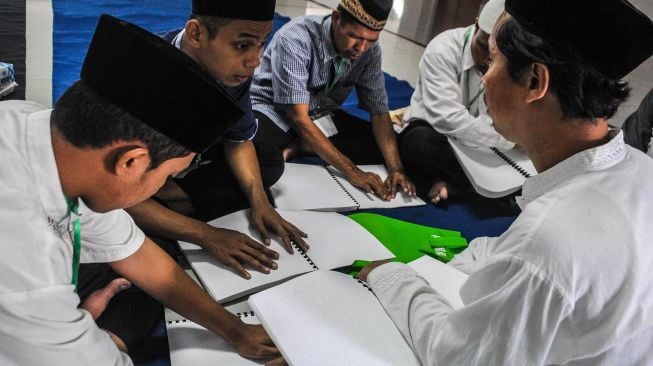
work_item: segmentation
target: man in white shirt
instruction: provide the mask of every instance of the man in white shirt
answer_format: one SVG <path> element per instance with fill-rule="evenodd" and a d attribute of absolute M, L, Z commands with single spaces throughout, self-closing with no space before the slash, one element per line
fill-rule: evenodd
<path fill-rule="evenodd" d="M 540 174 L 528 179 L 518 200 L 522 213 L 505 233 L 497 238 L 478 237 L 451 264 L 470 274 L 460 291 L 464 306 L 456 309 L 407 266 L 398 263 L 374 264 L 360 272 L 424 365 L 653 365 L 653 277 L 650 269 L 653 262 L 653 232 L 650 227 L 653 210 L 653 159 L 624 143 L 623 133 L 609 128 L 607 121 L 628 96 L 627 84 L 619 80 L 653 53 L 653 22 L 627 2 L 619 0 L 579 1 L 557 0 L 506 0 L 506 14 L 500 18 L 490 38 L 491 64 L 483 79 L 489 112 L 499 133 L 523 147 Z"/>
<path fill-rule="evenodd" d="M 76 290 L 80 262 L 90 263 L 109 262 L 115 271 L 168 306 L 222 336 L 244 356 L 267 359 L 279 355 L 263 328 L 244 324 L 214 301 L 164 252 L 144 235 L 122 208 L 131 206 L 152 195 L 168 177 L 185 169 L 196 154 L 211 146 L 242 113 L 233 99 L 191 60 L 161 39 L 130 24 L 103 14 L 89 49 L 79 81 L 66 91 L 52 111 L 30 102 L 12 101 L 0 102 L 0 145 L 4 155 L 0 163 L 0 239 L 2 251 L 0 274 L 0 365 L 131 365 L 120 340 L 97 327 L 91 314 L 80 303 Z M 223 124 L 206 124 L 206 118 L 223 117 Z M 176 94 L 177 88 L 186 88 L 189 92 L 180 97 Z"/>
<path fill-rule="evenodd" d="M 415 181 L 421 196 L 426 196 L 434 203 L 447 199 L 452 193 L 459 192 L 469 188 L 470 184 L 454 155 L 447 138 L 454 138 L 467 146 L 495 147 L 509 149 L 515 145 L 496 132 L 492 126 L 492 119 L 488 116 L 483 97 L 482 75 L 487 69 L 488 39 L 496 20 L 504 9 L 504 0 L 490 0 L 483 7 L 475 24 L 467 27 L 451 29 L 436 36 L 428 45 L 420 62 L 418 83 L 411 99 L 410 107 L 403 120 L 409 125 L 401 133 L 400 151 L 410 177 Z"/>

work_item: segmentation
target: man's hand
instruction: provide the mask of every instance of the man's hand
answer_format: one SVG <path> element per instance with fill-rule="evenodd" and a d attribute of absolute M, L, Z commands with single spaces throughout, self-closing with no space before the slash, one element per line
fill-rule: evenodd
<path fill-rule="evenodd" d="M 281 217 L 275 209 L 266 200 L 259 203 L 252 205 L 250 212 L 250 220 L 251 224 L 261 235 L 263 242 L 268 246 L 271 241 L 269 231 L 276 233 L 281 238 L 288 253 L 293 253 L 291 241 L 295 243 L 302 248 L 306 252 L 310 246 L 302 239 L 308 235 Z"/>
<path fill-rule="evenodd" d="M 272 360 L 273 365 L 282 365 L 278 359 L 282 357 L 280 353 L 269 336 L 261 325 L 243 324 L 234 330 L 229 340 L 239 354 L 244 357 L 254 359 L 265 359 Z"/>
<path fill-rule="evenodd" d="M 371 271 L 378 267 L 382 265 L 393 261 L 395 259 L 387 259 L 385 260 L 375 261 L 363 268 L 355 277 L 363 281 L 367 282 L 367 277 Z"/>
<path fill-rule="evenodd" d="M 277 265 L 272 259 L 279 259 L 279 254 L 275 251 L 270 249 L 246 235 L 242 233 L 232 230 L 217 228 L 205 224 L 201 238 L 198 242 L 204 249 L 221 262 L 227 265 L 243 277 L 247 279 L 252 277 L 243 265 L 246 265 L 262 273 L 269 273 L 271 269 L 276 269 Z"/>
<path fill-rule="evenodd" d="M 274 359 L 265 363 L 265 366 L 287 366 L 288 364 L 283 357 L 279 357 L 279 358 Z"/>
<path fill-rule="evenodd" d="M 116 278 L 104 287 L 94 291 L 83 300 L 79 306 L 79 307 L 88 311 L 94 320 L 96 320 L 103 313 L 111 299 L 118 293 L 131 287 L 131 283 L 125 278 Z"/>
<path fill-rule="evenodd" d="M 416 197 L 416 190 L 415 186 L 408 176 L 401 170 L 398 170 L 390 172 L 385 181 L 385 185 L 388 192 L 391 197 L 391 199 L 395 198 L 398 186 L 401 191 L 402 191 L 411 197 Z"/>
<path fill-rule="evenodd" d="M 368 172 L 364 172 L 359 169 L 355 166 L 354 171 L 347 175 L 347 178 L 351 184 L 364 190 L 369 194 L 374 194 L 386 201 L 390 200 L 392 198 L 386 186 L 381 179 L 377 174 Z"/>
<path fill-rule="evenodd" d="M 104 287 L 93 292 L 83 300 L 79 307 L 88 311 L 94 320 L 97 320 L 107 307 L 109 302 L 117 293 L 122 291 L 131 287 L 131 283 L 125 278 L 116 278 Z M 123 340 L 113 333 L 107 330 L 104 330 L 116 345 L 121 352 L 128 353 L 128 350 Z"/>

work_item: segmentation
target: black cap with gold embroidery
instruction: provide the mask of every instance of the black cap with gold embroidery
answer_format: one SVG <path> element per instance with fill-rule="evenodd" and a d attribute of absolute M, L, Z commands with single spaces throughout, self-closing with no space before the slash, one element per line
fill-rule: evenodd
<path fill-rule="evenodd" d="M 393 0 L 341 0 L 340 6 L 365 26 L 373 30 L 378 31 L 383 29 L 389 16 L 393 4 Z"/>
<path fill-rule="evenodd" d="M 622 78 L 653 54 L 653 21 L 625 0 L 506 0 L 505 9 L 518 23 L 529 31 L 549 41 L 570 47 L 579 53 L 585 63 L 594 67 L 610 79 L 618 79 Z"/>
<path fill-rule="evenodd" d="M 151 127 L 194 152 L 202 152 L 214 144 L 223 133 L 245 114 L 237 104 L 215 80 L 198 66 L 192 59 L 161 38 L 141 28 L 108 15 L 102 14 L 82 67 L 81 79 L 98 94 Z"/>
<path fill-rule="evenodd" d="M 258 21 L 269 21 L 273 20 L 276 0 L 192 0 L 192 14 L 205 15 L 234 19 Z"/>

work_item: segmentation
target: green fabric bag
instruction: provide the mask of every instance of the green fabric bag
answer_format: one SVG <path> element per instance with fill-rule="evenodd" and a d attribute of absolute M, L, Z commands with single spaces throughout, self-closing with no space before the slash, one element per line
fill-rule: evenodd
<path fill-rule="evenodd" d="M 462 237 L 460 232 L 420 225 L 372 213 L 355 213 L 347 216 L 365 228 L 372 234 L 389 250 L 395 255 L 398 262 L 407 263 L 427 254 L 446 263 L 467 247 L 467 240 Z"/>

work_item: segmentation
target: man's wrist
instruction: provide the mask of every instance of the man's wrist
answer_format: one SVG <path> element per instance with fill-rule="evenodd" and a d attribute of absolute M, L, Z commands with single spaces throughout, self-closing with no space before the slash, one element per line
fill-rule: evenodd
<path fill-rule="evenodd" d="M 349 176 L 362 172 L 356 165 L 351 162 L 346 163 L 343 168 L 337 168 L 342 171 L 342 173 L 349 177 Z"/>
<path fill-rule="evenodd" d="M 404 169 L 402 165 L 400 164 L 398 165 L 389 165 L 387 166 L 388 174 L 399 173 L 404 174 Z"/>
<path fill-rule="evenodd" d="M 258 209 L 265 206 L 271 206 L 267 195 L 263 189 L 254 189 L 248 197 L 248 200 L 252 209 Z"/>
<path fill-rule="evenodd" d="M 221 336 L 230 344 L 234 346 L 246 336 L 245 331 L 245 325 L 239 318 L 234 315 L 230 313 L 231 316 L 221 323 L 221 329 L 216 333 Z"/>

